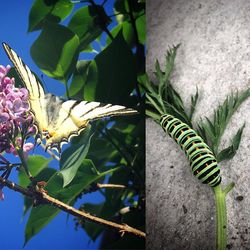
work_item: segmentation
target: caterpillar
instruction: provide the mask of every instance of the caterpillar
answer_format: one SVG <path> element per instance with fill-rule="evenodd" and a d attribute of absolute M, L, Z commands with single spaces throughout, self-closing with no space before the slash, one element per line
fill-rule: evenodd
<path fill-rule="evenodd" d="M 193 173 L 202 183 L 207 184 L 212 187 L 219 185 L 221 181 L 220 170 L 218 166 L 217 161 L 212 151 L 209 147 L 199 135 L 192 129 L 186 124 L 169 114 L 166 114 L 161 117 L 160 123 L 165 132 L 167 132 L 180 146 L 184 151 L 186 155 L 189 160 L 191 168 Z"/>

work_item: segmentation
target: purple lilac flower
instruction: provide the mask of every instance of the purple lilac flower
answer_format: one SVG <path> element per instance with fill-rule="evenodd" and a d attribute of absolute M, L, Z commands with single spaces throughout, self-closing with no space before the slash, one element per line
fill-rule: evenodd
<path fill-rule="evenodd" d="M 27 89 L 23 88 L 15 88 L 15 82 L 14 78 L 10 78 L 6 76 L 9 71 L 11 67 L 9 65 L 5 67 L 0 64 L 0 132 L 1 136 L 0 141 L 0 153 L 4 151 L 16 154 L 16 152 L 13 143 L 13 139 L 19 147 L 22 143 L 20 143 L 20 138 L 17 139 L 13 137 L 14 135 L 21 131 L 24 123 L 32 119 L 29 113 L 28 93 Z M 28 148 L 31 149 L 30 145 L 27 147 L 25 143 L 24 148 L 26 153 Z"/>
<path fill-rule="evenodd" d="M 23 148 L 24 157 L 27 158 L 28 156 L 28 152 L 32 150 L 34 148 L 34 144 L 30 142 L 26 142 L 28 143 L 24 143 Z M 12 153 L 16 156 L 18 155 L 17 151 L 16 150 L 12 145 L 11 148 L 7 151 L 5 152 Z M 20 137 L 19 136 L 16 140 L 16 146 L 21 147 L 22 142 L 22 138 Z"/>
<path fill-rule="evenodd" d="M 3 158 L 1 155 L 2 152 L 11 153 L 17 156 L 17 148 L 23 148 L 24 157 L 27 157 L 28 152 L 33 149 L 34 145 L 31 142 L 25 143 L 22 141 L 29 135 L 34 134 L 35 130 L 32 124 L 32 117 L 29 112 L 28 93 L 27 89 L 23 88 L 19 88 L 15 87 L 15 78 L 9 78 L 7 75 L 11 67 L 9 65 L 5 67 L 0 64 L 0 136 L 0 153 L 1 159 Z M 3 186 L 0 186 L 0 200 L 4 200 L 4 195 L 2 191 Z M 5 176 L 4 172 L 1 177 L 8 178 L 9 174 Z M 20 137 L 20 134 L 25 134 L 26 137 Z"/>

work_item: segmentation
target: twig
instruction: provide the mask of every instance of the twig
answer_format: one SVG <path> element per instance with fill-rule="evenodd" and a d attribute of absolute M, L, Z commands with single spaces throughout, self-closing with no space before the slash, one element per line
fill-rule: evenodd
<path fill-rule="evenodd" d="M 58 200 L 50 196 L 44 192 L 39 192 L 37 191 L 24 188 L 12 182 L 1 177 L 0 178 L 0 183 L 7 187 L 24 195 L 36 201 L 36 204 L 46 204 L 54 206 L 67 213 L 73 215 L 82 219 L 84 219 L 114 228 L 118 229 L 119 231 L 122 235 L 127 232 L 135 235 L 141 237 L 146 237 L 145 233 L 137 229 L 131 227 L 125 224 L 120 224 L 109 221 L 89 214 L 83 211 L 81 211 Z"/>
<path fill-rule="evenodd" d="M 5 179 L 1 177 L 0 178 L 0 183 L 9 188 L 17 192 L 21 193 L 26 196 L 30 198 L 34 198 L 35 197 L 35 193 L 32 191 L 26 188 L 24 188 L 16 184 L 15 183 Z"/>
<path fill-rule="evenodd" d="M 100 189 L 104 188 L 119 189 L 123 189 L 127 187 L 125 185 L 115 184 L 102 184 L 98 183 L 97 182 L 96 187 Z"/>
<path fill-rule="evenodd" d="M 42 193 L 43 197 L 43 199 L 47 201 L 48 203 L 57 207 L 66 212 L 82 219 L 87 219 L 87 220 L 96 222 L 96 223 L 119 229 L 119 232 L 124 233 L 131 233 L 141 237 L 146 237 L 145 233 L 141 231 L 131 227 L 125 224 L 124 225 L 109 221 L 103 219 L 89 214 L 83 211 L 78 210 L 56 199 L 51 197 L 45 193 Z"/>

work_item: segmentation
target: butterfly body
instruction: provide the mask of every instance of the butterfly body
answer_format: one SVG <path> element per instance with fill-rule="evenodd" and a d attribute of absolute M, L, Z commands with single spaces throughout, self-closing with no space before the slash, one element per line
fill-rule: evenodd
<path fill-rule="evenodd" d="M 37 129 L 37 137 L 46 140 L 46 148 L 53 148 L 61 152 L 61 147 L 63 143 L 68 143 L 72 136 L 78 136 L 88 125 L 92 121 L 106 117 L 134 114 L 139 113 L 135 110 L 118 105 L 106 104 L 98 102 L 93 102 L 73 100 L 64 100 L 61 98 L 50 93 L 45 93 L 41 84 L 29 68 L 16 53 L 13 49 L 10 48 L 7 44 L 3 43 L 3 46 L 8 56 L 12 62 L 23 83 L 29 92 L 29 101 L 31 113 L 33 114 L 34 119 L 34 123 Z"/>

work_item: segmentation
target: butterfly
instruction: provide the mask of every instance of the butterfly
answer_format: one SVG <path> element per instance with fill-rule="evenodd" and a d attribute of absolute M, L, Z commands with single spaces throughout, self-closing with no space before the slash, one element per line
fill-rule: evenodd
<path fill-rule="evenodd" d="M 37 133 L 41 138 L 46 140 L 46 149 L 50 148 L 55 149 L 60 153 L 62 145 L 70 141 L 71 137 L 79 135 L 88 125 L 92 121 L 106 117 L 125 115 L 138 114 L 136 110 L 119 105 L 105 104 L 99 102 L 95 102 L 72 100 L 64 100 L 61 98 L 50 93 L 45 93 L 44 89 L 39 81 L 28 67 L 11 47 L 5 43 L 2 44 L 9 58 L 12 62 L 18 74 L 24 85 L 28 89 L 29 95 L 29 101 L 31 112 L 33 115 L 34 121 L 37 131 Z"/>

